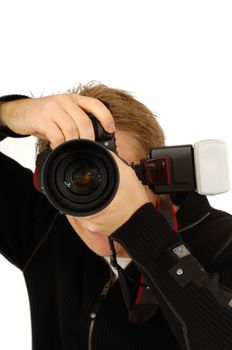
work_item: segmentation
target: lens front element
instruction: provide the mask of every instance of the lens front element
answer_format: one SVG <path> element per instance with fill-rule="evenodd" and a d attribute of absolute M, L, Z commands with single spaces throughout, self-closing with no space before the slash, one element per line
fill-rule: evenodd
<path fill-rule="evenodd" d="M 83 160 L 77 160 L 70 164 L 65 175 L 64 185 L 73 193 L 80 195 L 86 195 L 92 193 L 98 187 L 102 179 L 102 175 L 94 162 Z"/>

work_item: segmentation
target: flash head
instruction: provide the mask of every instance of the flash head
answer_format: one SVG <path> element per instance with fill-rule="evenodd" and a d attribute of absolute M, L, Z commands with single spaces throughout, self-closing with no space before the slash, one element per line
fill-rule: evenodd
<path fill-rule="evenodd" d="M 146 159 L 142 159 L 139 164 L 132 165 L 138 177 L 144 185 L 148 185 L 156 194 L 167 194 L 183 192 L 190 192 L 195 191 L 203 195 L 215 195 L 229 191 L 230 186 L 228 157 L 227 146 L 225 142 L 218 140 L 204 140 L 195 144 L 194 147 L 192 145 L 170 146 L 150 149 L 150 153 L 147 155 Z"/>

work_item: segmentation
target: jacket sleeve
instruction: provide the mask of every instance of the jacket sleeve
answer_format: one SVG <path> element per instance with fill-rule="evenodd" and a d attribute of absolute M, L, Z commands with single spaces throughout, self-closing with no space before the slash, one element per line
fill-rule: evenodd
<path fill-rule="evenodd" d="M 0 122 L 0 141 L 9 136 L 19 138 L 27 136 L 25 135 L 21 135 L 14 132 L 7 127 L 3 126 L 2 127 Z M 8 102 L 16 100 L 26 99 L 30 97 L 23 95 L 13 94 L 15 95 L 9 95 L 1 96 L 0 99 L 0 106 L 2 102 Z"/>
<path fill-rule="evenodd" d="M 191 254 L 190 249 L 183 241 L 180 235 L 173 231 L 162 215 L 154 209 L 153 204 L 146 204 L 133 215 L 128 222 L 111 235 L 110 239 L 117 241 L 122 244 L 144 277 L 151 290 L 159 301 L 163 314 L 183 349 L 200 350 L 210 349 L 215 350 L 232 349 L 232 270 L 231 259 L 232 247 L 230 247 L 231 253 L 227 253 L 227 258 L 221 265 L 220 272 L 207 272 L 197 259 Z"/>
<path fill-rule="evenodd" d="M 0 152 L 0 196 L 1 200 L 0 219 L 0 252 L 10 261 L 18 267 L 22 269 L 36 248 L 39 243 L 46 233 L 52 219 L 56 214 L 55 210 L 48 202 L 45 196 L 34 189 L 33 182 L 33 173 L 5 155 Z"/>
<path fill-rule="evenodd" d="M 21 269 L 23 269 L 26 264 L 41 241 L 46 235 L 49 229 L 50 224 L 57 213 L 53 207 L 48 202 L 44 195 L 36 191 L 33 184 L 33 174 L 30 170 L 23 167 L 15 161 L 6 156 L 0 152 L 0 196 L 1 200 L 0 221 L 0 251 L 8 260 Z M 20 135 L 12 131 L 6 127 L 0 127 L 0 141 L 9 136 L 17 138 L 24 137 L 26 135 Z M 0 103 L 9 101 L 30 98 L 24 95 L 7 95 L 0 97 Z"/>

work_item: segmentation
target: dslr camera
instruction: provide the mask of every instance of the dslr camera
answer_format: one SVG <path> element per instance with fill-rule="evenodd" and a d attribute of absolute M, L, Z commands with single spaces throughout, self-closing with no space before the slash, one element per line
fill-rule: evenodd
<path fill-rule="evenodd" d="M 117 154 L 115 138 L 114 134 L 107 133 L 95 118 L 91 117 L 95 133 L 95 141 L 80 139 L 65 142 L 53 150 L 49 147 L 39 154 L 36 161 L 36 170 L 34 174 L 34 183 L 37 190 L 43 192 L 51 203 L 60 213 L 75 216 L 87 216 L 96 213 L 106 207 L 113 199 L 117 191 L 119 183 L 119 171 L 114 158 L 109 150 Z M 216 140 L 204 140 L 193 145 L 183 145 L 154 148 L 150 149 L 149 154 L 137 164 L 131 165 L 140 181 L 157 194 L 169 194 L 174 195 L 194 191 L 206 195 L 213 195 L 229 191 L 229 173 L 227 147 L 224 142 Z"/>

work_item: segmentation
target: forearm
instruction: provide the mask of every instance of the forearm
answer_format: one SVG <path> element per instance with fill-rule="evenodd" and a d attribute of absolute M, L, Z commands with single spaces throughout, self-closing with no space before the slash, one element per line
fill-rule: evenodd
<path fill-rule="evenodd" d="M 3 112 L 4 106 L 2 105 L 6 104 L 4 102 L 0 100 L 0 128 L 4 127 L 6 126 L 4 120 L 4 110 Z"/>
<path fill-rule="evenodd" d="M 6 112 L 5 111 L 7 102 L 1 101 L 0 99 L 0 140 L 2 140 L 8 136 L 10 136 L 11 132 L 8 128 L 6 124 L 5 119 L 4 117 Z"/>
<path fill-rule="evenodd" d="M 0 140 L 1 140 L 8 136 L 13 137 L 22 137 L 26 135 L 21 135 L 12 131 L 8 126 L 7 120 L 10 120 L 13 116 L 17 107 L 17 101 L 22 99 L 26 99 L 29 97 L 22 95 L 8 95 L 0 97 Z"/>
<path fill-rule="evenodd" d="M 145 205 L 122 227 L 110 237 L 122 244 L 132 258 L 138 268 L 144 276 L 146 281 L 160 302 L 160 306 L 166 319 L 177 338 L 184 349 L 193 349 L 202 350 L 207 348 L 214 349 L 228 349 L 232 347 L 232 341 L 231 337 L 232 329 L 232 310 L 229 304 L 232 297 L 232 290 L 221 285 L 218 273 L 211 274 L 204 270 L 203 266 L 190 254 L 186 250 L 186 255 L 181 258 L 176 255 L 174 249 L 184 245 L 180 235 L 173 231 L 161 215 L 152 208 L 151 205 Z"/>
<path fill-rule="evenodd" d="M 57 212 L 50 204 L 47 200 L 45 196 L 36 191 L 33 185 L 33 174 L 30 170 L 25 168 L 14 160 L 5 155 L 0 152 L 0 166 L 2 170 L 0 173 L 0 184 L 1 204 L 0 219 L 1 223 L 0 228 L 0 253 L 4 255 L 11 262 L 21 269 L 23 269 L 27 260 L 28 260 L 36 247 L 46 234 L 50 224 Z"/>

